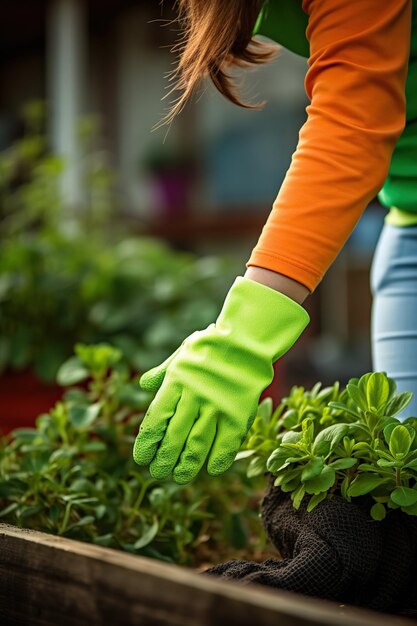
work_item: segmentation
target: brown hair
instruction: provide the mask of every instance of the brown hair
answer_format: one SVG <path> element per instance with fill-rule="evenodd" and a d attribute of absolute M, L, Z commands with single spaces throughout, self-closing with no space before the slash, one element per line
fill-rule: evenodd
<path fill-rule="evenodd" d="M 178 66 L 167 75 L 172 75 L 170 79 L 178 78 L 172 89 L 163 98 L 178 90 L 182 92 L 157 127 L 172 121 L 183 108 L 190 95 L 201 78 L 209 76 L 218 91 L 235 104 L 246 108 L 259 109 L 266 103 L 249 104 L 242 101 L 237 94 L 236 85 L 224 69 L 233 65 L 243 67 L 269 62 L 274 58 L 279 48 L 276 44 L 270 45 L 252 38 L 253 29 L 264 0 L 176 0 L 175 5 L 178 5 L 178 20 L 182 34 L 178 42 L 171 48 L 172 52 L 180 52 Z"/>

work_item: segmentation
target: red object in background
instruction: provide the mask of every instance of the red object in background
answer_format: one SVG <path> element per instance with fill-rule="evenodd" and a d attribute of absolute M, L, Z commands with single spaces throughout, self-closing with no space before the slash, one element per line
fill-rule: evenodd
<path fill-rule="evenodd" d="M 37 416 L 50 410 L 57 400 L 61 399 L 64 389 L 55 384 L 49 384 L 39 380 L 32 371 L 25 371 L 23 372 L 6 372 L 0 376 L 0 433 L 5 434 L 16 428 L 23 427 L 33 427 Z"/>
<path fill-rule="evenodd" d="M 22 372 L 6 372 L 0 376 L 0 434 L 5 434 L 16 428 L 25 427 L 34 427 L 37 416 L 50 410 L 57 401 L 61 399 L 65 390 L 56 384 L 49 384 L 39 380 L 31 370 Z M 275 374 L 272 382 L 263 392 L 260 397 L 261 401 L 266 397 L 272 397 L 275 408 L 285 393 L 285 367 L 282 361 L 278 361 L 273 364 Z"/>
<path fill-rule="evenodd" d="M 267 397 L 271 397 L 273 401 L 274 409 L 280 402 L 282 397 L 286 395 L 285 390 L 285 367 L 282 361 L 278 360 L 273 364 L 274 372 L 274 377 L 271 383 L 262 393 L 260 397 L 260 401 Z"/>

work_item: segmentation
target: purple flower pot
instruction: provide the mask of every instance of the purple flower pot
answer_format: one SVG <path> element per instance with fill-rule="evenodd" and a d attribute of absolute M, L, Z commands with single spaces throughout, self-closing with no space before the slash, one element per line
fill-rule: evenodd
<path fill-rule="evenodd" d="M 189 172 L 185 171 L 168 171 L 158 173 L 153 175 L 152 184 L 153 203 L 155 210 L 155 214 L 160 217 L 179 217 L 187 215 L 189 211 L 190 200 L 191 178 Z"/>

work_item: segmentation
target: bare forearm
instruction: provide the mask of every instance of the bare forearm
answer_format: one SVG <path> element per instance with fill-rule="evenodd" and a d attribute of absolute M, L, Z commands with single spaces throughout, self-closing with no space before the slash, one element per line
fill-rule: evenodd
<path fill-rule="evenodd" d="M 274 271 L 255 266 L 250 266 L 245 273 L 245 277 L 263 284 L 280 292 L 289 297 L 301 305 L 310 292 L 304 285 L 288 277 Z"/>

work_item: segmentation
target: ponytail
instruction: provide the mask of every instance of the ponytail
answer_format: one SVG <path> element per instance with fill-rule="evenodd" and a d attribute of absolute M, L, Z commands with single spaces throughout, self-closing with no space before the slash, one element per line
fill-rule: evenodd
<path fill-rule="evenodd" d="M 172 47 L 171 52 L 179 52 L 179 61 L 177 67 L 167 74 L 173 76 L 168 80 L 177 79 L 173 87 L 164 98 L 168 96 L 174 91 L 181 91 L 180 95 L 157 127 L 170 122 L 181 111 L 200 79 L 208 75 L 219 92 L 236 105 L 252 109 L 260 109 L 266 103 L 249 104 L 242 101 L 237 93 L 236 85 L 224 69 L 233 65 L 241 67 L 265 63 L 273 59 L 279 47 L 258 41 L 252 38 L 253 29 L 264 0 L 177 0 L 178 8 L 178 20 L 182 34 L 179 41 Z"/>

